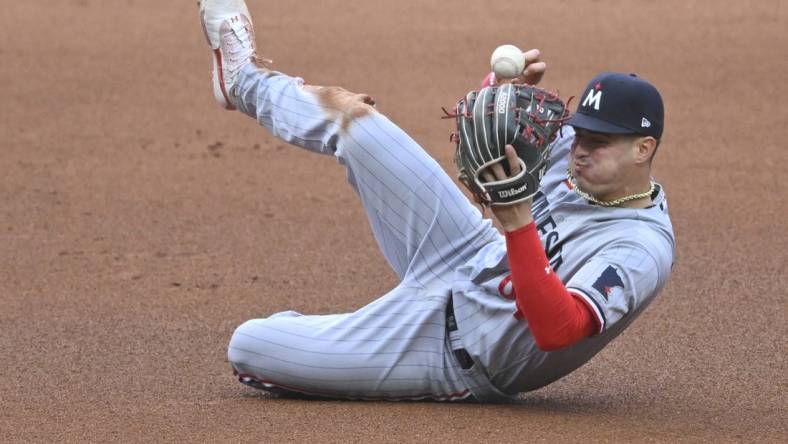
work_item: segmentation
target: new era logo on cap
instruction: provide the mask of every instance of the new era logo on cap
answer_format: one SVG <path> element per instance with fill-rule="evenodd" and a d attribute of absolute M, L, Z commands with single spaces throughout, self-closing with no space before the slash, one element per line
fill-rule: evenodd
<path fill-rule="evenodd" d="M 644 128 L 648 128 L 651 126 L 651 122 L 647 119 L 644 117 L 643 119 L 642 117 L 641 127 Z"/>

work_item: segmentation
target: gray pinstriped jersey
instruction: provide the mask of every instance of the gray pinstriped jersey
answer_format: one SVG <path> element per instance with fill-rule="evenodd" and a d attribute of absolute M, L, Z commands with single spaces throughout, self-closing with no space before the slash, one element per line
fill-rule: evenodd
<path fill-rule="evenodd" d="M 510 282 L 503 279 L 509 274 L 504 240 L 489 244 L 456 272 L 453 290 L 457 320 L 465 348 L 483 366 L 494 385 L 503 391 L 510 393 L 533 390 L 557 380 L 585 363 L 632 322 L 653 299 L 667 281 L 673 263 L 674 238 L 664 193 L 660 186 L 651 207 L 644 209 L 606 208 L 590 204 L 576 194 L 565 180 L 570 148 L 574 135 L 571 128 L 564 128 L 562 137 L 556 141 L 551 157 L 551 162 L 533 206 L 534 218 L 552 268 L 569 289 L 586 299 L 601 327 L 597 334 L 574 345 L 557 351 L 545 352 L 538 349 L 525 321 L 513 317 L 516 311 Z"/>

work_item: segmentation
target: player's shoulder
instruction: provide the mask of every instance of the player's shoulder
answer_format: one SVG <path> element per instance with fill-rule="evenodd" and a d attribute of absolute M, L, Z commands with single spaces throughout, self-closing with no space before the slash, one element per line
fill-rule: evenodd
<path fill-rule="evenodd" d="M 639 255 L 652 257 L 656 262 L 672 261 L 674 250 L 674 244 L 670 238 L 660 233 L 656 233 L 652 230 L 638 227 L 633 228 L 631 226 L 628 235 L 609 243 L 610 249 L 626 249 L 631 250 L 630 255 Z"/>
<path fill-rule="evenodd" d="M 674 259 L 675 245 L 675 238 L 671 222 L 667 212 L 667 208 L 662 204 L 665 200 L 661 197 L 654 200 L 654 205 L 648 208 L 642 209 L 607 208 L 593 207 L 593 211 L 589 215 L 588 221 L 594 221 L 594 235 L 606 252 L 613 252 L 619 255 L 649 257 L 661 268 L 670 267 Z"/>
<path fill-rule="evenodd" d="M 663 274 L 669 273 L 675 259 L 675 241 L 672 230 L 669 225 L 660 224 L 646 218 L 621 224 L 618 228 L 619 234 L 611 238 L 604 249 L 631 263 L 648 263 L 659 270 Z"/>
<path fill-rule="evenodd" d="M 665 190 L 662 185 L 656 184 L 655 196 L 653 199 L 653 204 L 648 208 L 635 211 L 635 220 L 640 223 L 635 225 L 636 235 L 646 243 L 650 244 L 655 247 L 661 245 L 670 250 L 671 256 L 675 246 L 675 237 L 668 209 L 668 204 Z"/>

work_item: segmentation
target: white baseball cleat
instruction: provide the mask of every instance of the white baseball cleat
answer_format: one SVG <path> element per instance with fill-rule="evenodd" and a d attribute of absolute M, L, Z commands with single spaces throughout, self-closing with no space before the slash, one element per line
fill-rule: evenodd
<path fill-rule="evenodd" d="M 225 108 L 231 110 L 236 109 L 232 89 L 242 68 L 249 63 L 256 59 L 256 49 L 254 39 L 254 32 L 250 14 L 244 0 L 199 0 L 200 17 L 205 35 L 213 52 L 213 90 L 216 101 Z"/>

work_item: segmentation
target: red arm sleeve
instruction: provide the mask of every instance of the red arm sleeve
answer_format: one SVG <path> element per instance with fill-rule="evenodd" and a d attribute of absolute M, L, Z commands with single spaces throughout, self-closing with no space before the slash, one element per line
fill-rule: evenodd
<path fill-rule="evenodd" d="M 569 292 L 551 268 L 538 235 L 534 221 L 524 227 L 514 231 L 505 233 L 512 282 L 518 308 L 528 321 L 529 326 L 539 348 L 547 351 L 556 350 L 573 344 L 585 337 L 592 335 L 598 327 L 596 319 L 583 301 Z"/>

